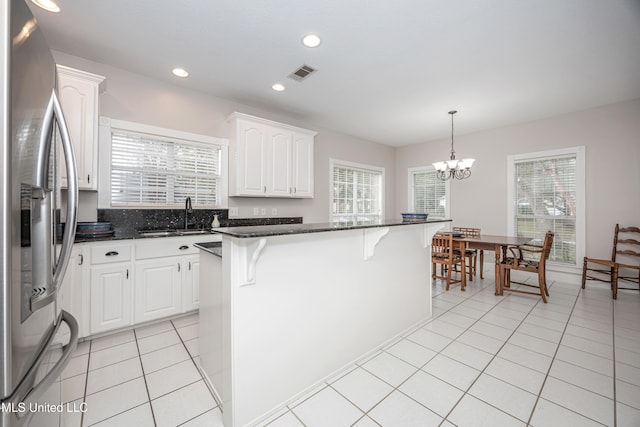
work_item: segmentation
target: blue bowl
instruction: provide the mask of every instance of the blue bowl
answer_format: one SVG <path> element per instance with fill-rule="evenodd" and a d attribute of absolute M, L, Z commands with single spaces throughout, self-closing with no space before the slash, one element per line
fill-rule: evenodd
<path fill-rule="evenodd" d="M 424 213 L 401 213 L 403 220 L 409 220 L 407 219 L 414 220 L 426 220 L 428 216 L 428 214 Z"/>

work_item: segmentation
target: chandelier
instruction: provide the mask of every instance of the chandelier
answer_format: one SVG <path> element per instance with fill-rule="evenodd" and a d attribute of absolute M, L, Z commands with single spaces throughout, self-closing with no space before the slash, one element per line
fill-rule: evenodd
<path fill-rule="evenodd" d="M 451 178 L 456 179 L 466 179 L 472 174 L 470 169 L 475 159 L 469 158 L 456 161 L 454 148 L 453 125 L 453 115 L 457 113 L 456 109 L 448 112 L 451 116 L 451 145 L 450 160 L 442 161 L 433 163 L 433 165 L 436 170 L 436 176 L 443 181 Z"/>

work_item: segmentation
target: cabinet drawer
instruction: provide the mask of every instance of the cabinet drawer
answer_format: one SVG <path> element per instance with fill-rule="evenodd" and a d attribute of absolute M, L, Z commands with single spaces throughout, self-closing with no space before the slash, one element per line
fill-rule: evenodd
<path fill-rule="evenodd" d="M 200 251 L 193 245 L 194 241 L 171 238 L 162 243 L 158 242 L 140 243 L 136 244 L 136 259 L 149 259 L 163 257 L 169 257 L 196 254 Z"/>
<path fill-rule="evenodd" d="M 91 248 L 91 264 L 101 264 L 127 261 L 131 260 L 131 245 L 106 245 L 102 246 L 96 246 Z"/>

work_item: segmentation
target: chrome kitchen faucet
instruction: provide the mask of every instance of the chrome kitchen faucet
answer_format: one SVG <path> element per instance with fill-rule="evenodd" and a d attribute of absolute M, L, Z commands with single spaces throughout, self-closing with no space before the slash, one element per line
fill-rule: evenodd
<path fill-rule="evenodd" d="M 185 201 L 185 209 L 184 228 L 185 230 L 188 229 L 188 215 L 193 212 L 191 197 L 189 196 L 188 196 Z"/>

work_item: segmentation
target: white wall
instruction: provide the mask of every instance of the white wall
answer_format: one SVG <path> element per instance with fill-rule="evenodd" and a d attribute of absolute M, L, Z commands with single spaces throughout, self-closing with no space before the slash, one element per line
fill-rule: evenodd
<path fill-rule="evenodd" d="M 640 99 L 631 101 L 569 114 L 515 126 L 456 136 L 455 147 L 459 157 L 476 157 L 472 176 L 469 180 L 453 182 L 451 188 L 452 204 L 451 215 L 455 224 L 481 227 L 484 233 L 506 234 L 507 155 L 582 145 L 586 146 L 587 232 L 586 252 L 588 256 L 609 257 L 614 223 L 640 225 Z M 407 168 L 428 165 L 449 155 L 450 140 L 446 139 L 396 149 L 316 127 L 303 119 L 284 115 L 270 110 L 254 108 L 154 80 L 105 65 L 54 52 L 58 63 L 106 76 L 106 92 L 100 96 L 100 114 L 114 118 L 220 137 L 219 130 L 229 113 L 238 111 L 318 131 L 315 147 L 315 199 L 299 199 L 229 198 L 229 206 L 239 207 L 240 217 L 252 217 L 252 207 L 264 207 L 269 217 L 274 207 L 278 216 L 303 216 L 306 222 L 325 222 L 329 216 L 329 159 L 334 158 L 386 167 L 386 190 L 385 211 L 387 217 L 397 217 L 407 209 Z M 88 221 L 95 220 L 96 193 L 82 192 L 79 220 Z"/>
<path fill-rule="evenodd" d="M 627 225 L 640 225 L 640 99 L 550 118 L 525 124 L 480 132 L 455 137 L 455 147 L 458 157 L 471 157 L 476 159 L 470 179 L 451 183 L 451 215 L 454 225 L 480 227 L 486 234 L 503 234 L 507 232 L 507 155 L 517 154 L 584 145 L 586 149 L 586 254 L 592 257 L 610 257 L 613 229 L 616 223 Z M 408 208 L 407 168 L 426 165 L 448 157 L 450 143 L 448 139 L 400 148 L 396 151 L 396 210 L 398 214 Z"/>
<path fill-rule="evenodd" d="M 334 158 L 369 164 L 385 168 L 386 178 L 386 189 L 385 212 L 392 217 L 395 206 L 394 192 L 396 175 L 395 168 L 395 148 L 363 140 L 317 127 L 307 121 L 269 110 L 250 107 L 183 88 L 178 84 L 172 85 L 102 64 L 54 51 L 54 56 L 57 63 L 101 75 L 106 77 L 106 91 L 99 97 L 100 114 L 112 118 L 217 137 L 230 137 L 219 133 L 230 113 L 237 111 L 317 131 L 314 154 L 315 166 L 315 198 L 308 199 L 229 198 L 229 207 L 239 207 L 239 217 L 253 217 L 253 207 L 266 208 L 266 216 L 303 216 L 305 222 L 323 222 L 329 220 L 329 159 Z M 80 199 L 79 221 L 94 221 L 96 217 L 97 198 L 95 193 L 82 191 Z M 277 209 L 277 215 L 272 215 L 272 209 Z"/>

